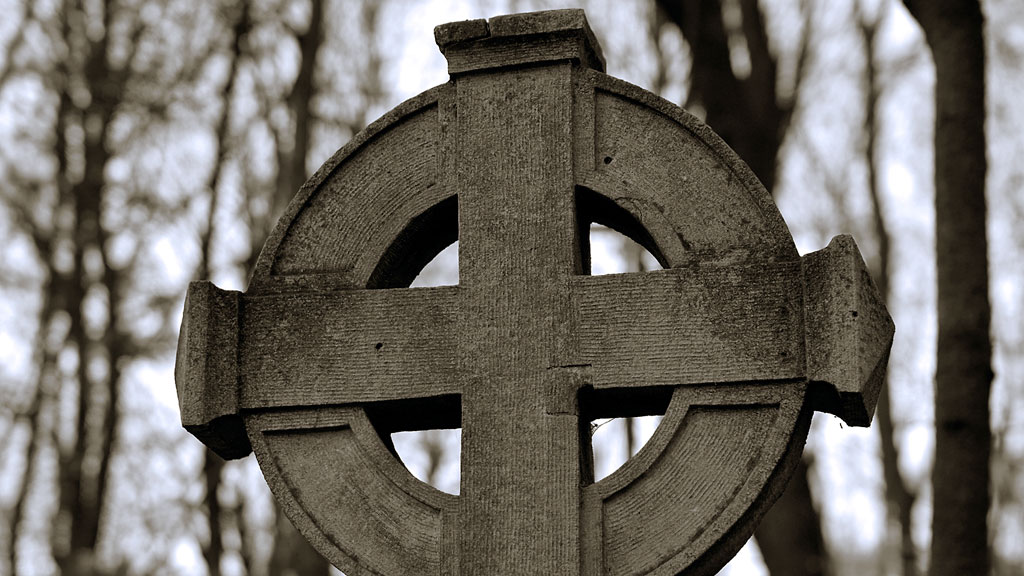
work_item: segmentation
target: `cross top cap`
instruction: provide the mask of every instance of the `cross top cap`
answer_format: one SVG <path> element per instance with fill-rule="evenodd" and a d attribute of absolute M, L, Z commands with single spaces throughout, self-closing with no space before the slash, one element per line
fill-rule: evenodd
<path fill-rule="evenodd" d="M 575 61 L 601 72 L 605 71 L 605 61 L 600 44 L 590 27 L 583 9 L 563 9 L 515 14 L 441 24 L 434 28 L 435 41 L 448 61 L 449 75 L 507 66 L 564 60 Z"/>

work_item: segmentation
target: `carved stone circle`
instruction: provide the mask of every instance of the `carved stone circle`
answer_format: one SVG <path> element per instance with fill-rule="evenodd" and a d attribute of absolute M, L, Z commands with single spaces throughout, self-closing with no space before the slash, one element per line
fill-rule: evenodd
<path fill-rule="evenodd" d="M 349 575 L 638 574 L 713 574 L 732 557 L 782 490 L 801 453 L 813 410 L 832 412 L 851 425 L 868 425 L 883 379 L 894 328 L 851 237 L 839 236 L 823 250 L 801 257 L 773 201 L 746 166 L 702 123 L 666 100 L 603 73 L 604 57 L 580 10 L 512 15 L 443 25 L 434 32 L 453 79 L 398 106 L 341 148 L 299 191 L 263 249 L 247 293 L 224 291 L 205 281 L 190 284 L 179 345 L 176 377 L 184 426 L 226 459 L 255 453 L 273 493 L 297 528 L 329 560 Z M 461 495 L 447 495 L 413 478 L 394 455 L 390 432 L 462 426 Z M 596 483 L 593 477 L 588 423 L 596 417 L 665 414 L 649 444 L 615 473 Z M 608 224 L 647 247 L 665 271 L 589 277 L 589 223 Z M 458 238 L 460 277 L 458 286 L 407 289 L 424 264 Z"/>

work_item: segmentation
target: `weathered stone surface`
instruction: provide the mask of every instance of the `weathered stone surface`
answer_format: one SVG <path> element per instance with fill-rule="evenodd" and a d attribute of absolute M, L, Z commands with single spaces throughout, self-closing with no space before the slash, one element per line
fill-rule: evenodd
<path fill-rule="evenodd" d="M 567 60 L 602 71 L 606 68 L 601 48 L 581 10 L 554 10 L 549 11 L 498 16 L 486 21 L 478 19 L 441 25 L 435 29 L 435 40 L 448 62 L 448 70 L 452 76 L 472 71 Z"/>
<path fill-rule="evenodd" d="M 254 451 L 275 496 L 302 533 L 338 567 L 349 574 L 713 574 L 737 551 L 782 489 L 800 455 L 813 410 L 830 411 L 855 426 L 869 423 L 891 345 L 892 325 L 851 238 L 839 237 L 824 250 L 801 258 L 776 207 L 753 175 L 706 126 L 670 103 L 604 74 L 600 49 L 580 11 L 554 11 L 448 24 L 434 30 L 454 80 L 398 106 L 344 147 L 303 186 L 266 244 L 247 293 L 227 292 L 203 282 L 190 285 L 176 371 L 184 426 L 227 458 Z M 462 493 L 448 496 L 412 478 L 390 450 L 390 431 L 462 426 Z M 591 418 L 662 413 L 666 416 L 652 440 L 619 471 L 594 483 L 588 430 Z M 589 277 L 589 223 L 607 224 L 640 241 L 668 269 L 656 272 Z M 460 239 L 460 283 L 453 287 L 406 289 L 421 267 L 454 240 Z"/>
<path fill-rule="evenodd" d="M 825 249 L 803 257 L 806 319 L 807 377 L 810 381 L 829 384 L 831 389 L 823 392 L 822 404 L 818 408 L 841 417 L 850 425 L 869 426 L 884 378 L 895 327 L 870 276 L 852 237 L 844 235 L 833 239 Z"/>
<path fill-rule="evenodd" d="M 238 337 L 239 293 L 220 290 L 209 282 L 193 282 L 188 289 L 178 345 L 175 369 L 175 377 L 183 426 L 223 458 L 229 459 L 245 457 L 251 450 L 239 412 L 238 391 L 238 368 L 236 360 Z"/>

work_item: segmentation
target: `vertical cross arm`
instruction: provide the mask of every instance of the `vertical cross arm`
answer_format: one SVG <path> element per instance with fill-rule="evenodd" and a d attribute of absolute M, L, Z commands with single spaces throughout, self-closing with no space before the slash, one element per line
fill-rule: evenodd
<path fill-rule="evenodd" d="M 603 68 L 599 49 L 581 11 L 552 11 L 441 26 L 434 32 L 454 82 L 452 114 L 441 119 L 451 138 L 445 146 L 452 167 L 446 182 L 459 196 L 460 280 L 458 371 L 464 379 L 461 494 L 459 499 L 460 537 L 460 572 L 468 576 L 499 573 L 579 575 L 580 490 L 584 482 L 580 430 L 575 391 L 583 377 L 564 361 L 573 347 L 570 307 L 565 287 L 581 266 L 574 199 L 577 84 L 581 67 Z"/>
<path fill-rule="evenodd" d="M 875 286 L 853 238 L 847 234 L 834 237 L 826 248 L 806 255 L 802 258 L 806 338 L 807 378 L 813 384 L 825 384 L 813 388 L 816 409 L 836 415 L 852 426 L 869 426 L 884 379 L 895 328 L 881 295 Z"/>

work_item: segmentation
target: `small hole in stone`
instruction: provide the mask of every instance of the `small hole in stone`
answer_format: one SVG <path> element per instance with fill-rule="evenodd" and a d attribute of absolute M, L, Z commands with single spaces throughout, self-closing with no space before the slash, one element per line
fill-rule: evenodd
<path fill-rule="evenodd" d="M 609 164 L 613 161 L 613 158 L 609 156 L 605 156 L 603 160 L 604 164 L 608 165 Z"/>
<path fill-rule="evenodd" d="M 378 342 L 375 346 L 375 349 L 379 351 L 380 350 L 383 348 L 383 344 L 382 342 Z"/>
<path fill-rule="evenodd" d="M 852 316 L 854 317 L 858 317 L 858 312 L 856 311 L 852 311 Z"/>

